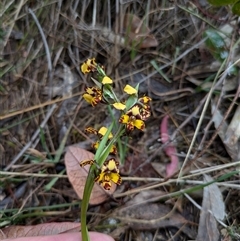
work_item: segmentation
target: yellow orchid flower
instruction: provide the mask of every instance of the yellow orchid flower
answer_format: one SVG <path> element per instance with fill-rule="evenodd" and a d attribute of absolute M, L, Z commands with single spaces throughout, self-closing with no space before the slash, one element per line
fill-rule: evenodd
<path fill-rule="evenodd" d="M 86 90 L 87 91 L 83 94 L 83 98 L 94 107 L 95 106 L 100 102 L 101 102 L 102 98 L 102 92 L 99 88 L 95 87 L 87 87 Z"/>
<path fill-rule="evenodd" d="M 112 158 L 113 159 L 107 160 L 105 161 L 101 169 L 101 171 L 99 175 L 95 178 L 95 182 L 99 183 L 105 189 L 109 191 L 112 185 L 111 181 L 112 182 L 113 182 L 118 185 L 119 185 L 122 183 L 122 179 L 119 173 L 119 167 L 118 169 L 119 163 L 119 162 Z M 80 163 L 81 168 L 82 167 L 84 167 L 86 165 L 93 165 L 95 161 L 91 160 L 85 160 Z"/>
<path fill-rule="evenodd" d="M 119 120 L 120 123 L 125 124 L 126 124 L 126 128 L 129 132 L 134 130 L 134 126 L 135 127 L 138 129 L 143 130 L 145 128 L 145 124 L 143 120 L 138 119 L 137 120 L 135 116 L 130 116 L 126 114 L 124 114 L 124 116 L 123 114 Z"/>
<path fill-rule="evenodd" d="M 95 63 L 95 58 L 91 58 L 93 59 L 87 59 L 81 66 L 81 70 L 83 74 L 87 74 L 87 73 L 96 71 L 97 65 L 96 61 Z"/>

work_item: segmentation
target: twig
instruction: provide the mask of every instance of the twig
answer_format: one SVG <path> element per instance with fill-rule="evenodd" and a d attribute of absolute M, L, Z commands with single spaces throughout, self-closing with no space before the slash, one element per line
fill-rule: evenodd
<path fill-rule="evenodd" d="M 72 98 L 83 94 L 79 92 L 72 95 L 73 96 L 68 96 L 54 100 L 48 101 L 43 103 L 39 105 L 32 106 L 23 110 L 16 111 L 12 113 L 1 116 L 0 115 L 0 120 L 6 119 L 17 115 L 22 114 L 26 112 L 28 112 L 42 107 L 54 104 L 60 102 L 64 101 L 64 100 Z"/>
<path fill-rule="evenodd" d="M 51 71 L 52 71 L 52 65 L 50 53 L 46 39 L 40 24 L 36 16 L 33 11 L 29 8 L 28 10 L 29 12 L 32 16 L 38 28 L 42 38 L 44 45 L 47 57 L 48 66 L 48 70 Z"/>

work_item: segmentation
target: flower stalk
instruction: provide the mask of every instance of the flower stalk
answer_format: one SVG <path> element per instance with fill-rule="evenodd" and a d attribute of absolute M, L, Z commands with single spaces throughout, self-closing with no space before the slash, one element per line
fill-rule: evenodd
<path fill-rule="evenodd" d="M 150 115 L 150 108 L 149 103 L 152 99 L 146 96 L 138 98 L 138 84 L 135 88 L 129 85 L 126 85 L 123 91 L 128 94 L 128 98 L 124 103 L 119 101 L 119 99 L 112 86 L 113 80 L 107 76 L 103 68 L 93 58 L 85 61 L 81 66 L 81 71 L 85 74 L 92 72 L 98 72 L 98 80 L 92 79 L 96 86 L 86 88 L 83 97 L 88 103 L 95 107 L 101 103 L 113 107 L 121 112 L 121 116 L 118 123 L 113 122 L 108 128 L 102 126 L 98 131 L 91 127 L 86 128 L 86 132 L 98 135 L 99 140 L 92 145 L 96 152 L 93 160 L 85 160 L 80 163 L 80 166 L 90 165 L 89 171 L 84 188 L 83 199 L 81 205 L 81 223 L 82 241 L 90 241 L 86 222 L 87 212 L 90 197 L 94 184 L 97 183 L 105 189 L 109 191 L 112 187 L 112 183 L 119 185 L 122 183 L 122 179 L 120 175 L 119 166 L 119 162 L 114 158 L 108 159 L 109 154 L 117 155 L 117 149 L 116 144 L 120 142 L 122 136 L 129 136 L 134 129 L 144 130 L 146 121 Z M 113 127 L 117 124 L 117 127 L 115 134 L 112 134 Z"/>

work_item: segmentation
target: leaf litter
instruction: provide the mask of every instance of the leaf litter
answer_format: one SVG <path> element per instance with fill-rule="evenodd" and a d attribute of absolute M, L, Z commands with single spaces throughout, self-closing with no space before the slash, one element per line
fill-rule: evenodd
<path fill-rule="evenodd" d="M 239 59 L 238 50 L 234 45 L 238 36 L 236 20 L 227 7 L 215 8 L 203 1 L 187 2 L 180 0 L 176 4 L 169 1 L 123 1 L 117 6 L 115 2 L 72 1 L 44 3 L 27 1 L 19 3 L 5 1 L 0 7 L 2 19 L 0 30 L 1 65 L 0 96 L 0 144 L 2 175 L 0 191 L 1 197 L 11 197 L 11 206 L 1 212 L 1 226 L 17 223 L 28 225 L 45 222 L 48 226 L 55 218 L 59 221 L 71 220 L 76 221 L 79 217 L 79 207 L 59 208 L 59 214 L 54 217 L 42 209 L 47 204 L 50 211 L 55 206 L 64 204 L 68 205 L 80 199 L 87 169 L 80 170 L 78 152 L 74 149 L 72 154 L 68 149 L 64 150 L 58 163 L 54 163 L 46 157 L 54 156 L 74 114 L 76 105 L 81 105 L 67 142 L 71 149 L 76 143 L 91 151 L 90 142 L 81 130 L 90 124 L 94 124 L 96 119 L 106 122 L 106 111 L 104 107 L 90 111 L 80 99 L 73 96 L 80 96 L 89 79 L 80 74 L 79 65 L 87 58 L 96 56 L 107 69 L 119 90 L 126 84 L 140 84 L 140 89 L 153 98 L 152 110 L 153 116 L 145 132 L 131 137 L 127 159 L 138 160 L 132 166 L 123 164 L 121 168 L 125 168 L 123 184 L 119 192 L 148 188 L 168 194 L 186 187 L 185 184 L 177 185 L 176 176 L 172 176 L 171 183 L 156 181 L 159 176 L 149 169 L 156 164 L 166 171 L 167 163 L 163 145 L 159 141 L 159 121 L 167 115 L 173 116 L 177 124 L 170 138 L 176 145 L 180 167 L 189 147 L 189 142 L 195 133 L 202 105 L 216 76 L 217 80 L 214 93 L 215 106 L 209 107 L 203 117 L 202 125 L 196 136 L 196 142 L 189 157 L 181 184 L 187 178 L 187 184 L 192 186 L 203 177 L 202 172 L 211 172 L 210 176 L 218 176 L 231 171 L 238 167 L 239 145 L 237 98 L 238 79 L 234 74 L 225 76 L 224 80 L 216 74 L 222 65 L 203 41 L 203 32 L 213 26 L 224 34 L 224 26 L 230 24 L 231 29 L 223 39 L 227 43 L 225 49 L 230 54 L 222 71 Z M 144 204 L 139 204 L 136 200 L 136 214 L 132 205 L 127 207 L 131 194 L 115 200 L 111 199 L 112 193 L 103 193 L 97 188 L 97 194 L 92 200 L 90 211 L 94 211 L 95 217 L 88 216 L 93 230 L 101 223 L 102 215 L 116 214 L 115 209 L 127 208 L 118 214 L 127 227 L 115 240 L 131 239 L 133 233 L 141 234 L 145 239 L 149 233 L 156 235 L 156 240 L 188 240 L 188 236 L 182 227 L 191 227 L 191 222 L 199 223 L 199 212 L 184 196 L 182 206 L 177 211 L 167 204 L 168 198 L 156 202 L 144 203 L 154 209 L 159 216 L 154 215 L 150 209 L 144 210 Z M 239 206 L 239 179 L 237 175 L 221 183 L 226 185 L 222 195 L 225 200 L 227 224 L 231 230 L 220 238 L 237 239 L 240 220 L 236 214 Z M 47 40 L 53 63 L 53 75 L 56 80 L 49 78 L 45 50 L 35 23 L 29 24 L 29 13 L 25 10 L 31 7 L 35 11 Z M 41 187 L 34 193 L 35 187 L 43 181 L 49 182 L 49 175 L 59 175 L 58 180 L 48 192 Z M 150 232 L 142 232 L 137 228 L 144 228 L 144 222 L 125 222 L 123 218 L 144 220 L 144 212 L 152 224 L 147 223 L 146 227 L 153 227 Z M 66 150 L 71 163 L 69 168 L 72 181 L 71 185 L 65 175 L 61 175 L 65 168 L 64 155 Z M 37 208 L 45 216 L 28 216 L 22 220 L 21 213 L 15 213 L 20 208 L 27 216 L 30 207 Z M 39 140 L 39 135 L 34 135 L 41 125 L 50 154 L 46 152 Z M 28 182 L 29 192 L 15 193 L 20 182 Z M 214 217 L 208 215 L 204 220 L 215 228 Z M 171 224 L 178 230 L 183 230 L 181 235 L 172 236 Z M 45 100 L 48 92 L 54 92 L 51 100 Z M 201 158 L 194 159 L 199 152 L 203 152 Z M 192 210 L 193 217 L 183 214 Z M 195 200 L 200 204 L 202 195 Z M 92 154 L 79 154 L 90 158 Z M 172 220 L 162 219 L 166 216 L 170 216 Z M 165 238 L 159 239 L 159 234 L 164 234 Z M 226 112 L 233 102 L 233 108 Z M 156 182 L 163 185 L 156 188 Z M 177 219 L 182 226 L 176 226 Z M 212 209 L 206 203 L 206 209 Z M 20 175 L 29 174 L 27 178 Z M 27 202 L 23 201 L 30 195 Z M 170 199 L 172 204 L 176 199 Z M 168 122 L 170 130 L 172 124 Z M 212 125 L 212 116 L 215 127 Z M 170 85 L 165 79 L 170 80 Z M 221 228 L 219 223 L 217 229 Z"/>

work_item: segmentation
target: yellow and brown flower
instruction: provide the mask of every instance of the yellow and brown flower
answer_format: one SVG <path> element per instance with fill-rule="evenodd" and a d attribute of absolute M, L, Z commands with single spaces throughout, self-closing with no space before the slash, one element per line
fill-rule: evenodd
<path fill-rule="evenodd" d="M 97 63 L 95 62 L 95 58 L 91 58 L 93 59 L 87 59 L 81 66 L 81 70 L 83 74 L 87 74 L 87 73 L 96 71 L 97 69 Z"/>
<path fill-rule="evenodd" d="M 105 161 L 100 171 L 100 172 L 95 179 L 95 182 L 99 183 L 104 189 L 109 190 L 111 189 L 112 183 L 113 182 L 118 185 L 119 185 L 122 183 L 122 179 L 119 173 L 119 162 L 112 158 L 113 159 L 107 160 Z M 92 165 L 96 162 L 93 160 L 85 160 L 80 163 L 81 168 L 82 167 L 86 165 Z"/>
<path fill-rule="evenodd" d="M 138 103 L 140 104 L 139 109 L 140 107 L 139 111 L 141 118 L 143 121 L 147 120 L 150 116 L 151 115 L 149 102 L 153 99 L 149 98 L 151 97 L 145 96 L 143 97 L 142 97 L 138 99 Z"/>
<path fill-rule="evenodd" d="M 129 132 L 133 131 L 135 127 L 138 129 L 143 130 L 145 128 L 145 124 L 143 120 L 142 119 L 140 111 L 140 107 L 137 105 L 135 105 L 128 111 L 120 117 L 119 122 L 123 124 L 126 124 L 126 128 L 128 132 Z"/>
<path fill-rule="evenodd" d="M 100 102 L 102 101 L 102 93 L 101 89 L 100 89 L 96 87 L 88 87 L 85 89 L 85 93 L 83 94 L 83 98 L 94 107 L 95 106 Z"/>
<path fill-rule="evenodd" d="M 149 103 L 152 99 L 151 98 L 147 96 L 144 96 L 140 98 L 137 100 L 141 103 L 142 103 L 146 105 L 150 104 Z"/>
<path fill-rule="evenodd" d="M 97 182 L 101 185 L 102 185 L 104 189 L 109 190 L 111 189 L 112 183 L 110 182 L 113 182 L 118 185 L 119 185 L 122 183 L 122 179 L 119 173 L 119 162 L 112 158 L 113 159 L 107 160 L 105 161 L 101 169 L 101 171 L 99 175 L 95 178 L 95 182 Z"/>

